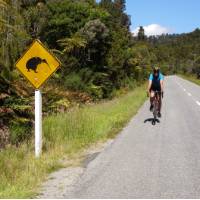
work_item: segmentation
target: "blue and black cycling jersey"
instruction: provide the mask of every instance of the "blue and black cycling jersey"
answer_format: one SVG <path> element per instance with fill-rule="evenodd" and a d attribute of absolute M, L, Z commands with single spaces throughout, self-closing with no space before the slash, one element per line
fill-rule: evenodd
<path fill-rule="evenodd" d="M 151 73 L 149 78 L 150 82 L 151 80 L 152 82 L 151 90 L 156 91 L 161 91 L 161 87 L 160 82 L 162 80 L 164 80 L 164 76 L 160 73 L 159 74 L 157 77 Z"/>

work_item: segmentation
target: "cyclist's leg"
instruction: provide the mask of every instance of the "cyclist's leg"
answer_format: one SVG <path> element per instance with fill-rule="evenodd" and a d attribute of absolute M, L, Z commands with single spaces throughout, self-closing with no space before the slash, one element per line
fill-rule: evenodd
<path fill-rule="evenodd" d="M 153 99 L 154 101 L 155 94 L 154 90 L 151 89 L 150 92 L 150 103 L 152 106 L 153 103 Z"/>
<path fill-rule="evenodd" d="M 158 111 L 160 114 L 162 102 L 161 101 L 161 89 L 160 85 L 156 85 L 158 86 L 155 86 L 155 91 L 158 91 L 157 95 L 158 101 Z"/>
<path fill-rule="evenodd" d="M 161 112 L 162 104 L 162 98 L 160 94 L 159 96 L 159 112 Z"/>
<path fill-rule="evenodd" d="M 153 108 L 153 103 L 155 96 L 155 92 L 152 90 L 150 90 L 150 110 L 154 109 Z"/>
<path fill-rule="evenodd" d="M 150 103 L 152 104 L 155 96 L 155 92 L 152 90 L 150 90 Z"/>
<path fill-rule="evenodd" d="M 158 96 L 158 105 L 159 103 L 158 108 L 158 117 L 161 117 L 161 113 L 162 101 L 161 93 L 159 93 Z"/>

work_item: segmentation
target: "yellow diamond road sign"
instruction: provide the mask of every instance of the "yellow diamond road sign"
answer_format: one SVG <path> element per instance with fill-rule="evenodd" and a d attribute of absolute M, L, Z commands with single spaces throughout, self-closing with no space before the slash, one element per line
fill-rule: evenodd
<path fill-rule="evenodd" d="M 17 61 L 16 66 L 19 70 L 30 82 L 36 89 L 40 88 L 43 83 L 55 72 L 60 65 L 60 61 L 49 52 L 43 45 L 39 40 L 35 40 L 21 58 Z"/>

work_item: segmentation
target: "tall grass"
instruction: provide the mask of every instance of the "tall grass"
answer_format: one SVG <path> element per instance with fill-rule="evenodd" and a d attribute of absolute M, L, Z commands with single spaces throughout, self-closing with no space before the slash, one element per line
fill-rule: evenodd
<path fill-rule="evenodd" d="M 59 161 L 66 156 L 76 155 L 91 144 L 114 136 L 137 111 L 146 98 L 145 97 L 144 86 L 142 86 L 121 97 L 109 101 L 94 105 L 84 106 L 81 108 L 75 108 L 64 114 L 59 114 L 46 117 L 43 122 L 43 153 L 40 159 L 34 159 L 34 149 L 33 140 L 28 144 L 23 144 L 18 148 L 10 147 L 0 152 L 0 167 L 1 171 L 0 176 L 0 198 L 27 198 L 34 197 L 38 188 L 47 175 L 49 173 L 64 165 Z"/>

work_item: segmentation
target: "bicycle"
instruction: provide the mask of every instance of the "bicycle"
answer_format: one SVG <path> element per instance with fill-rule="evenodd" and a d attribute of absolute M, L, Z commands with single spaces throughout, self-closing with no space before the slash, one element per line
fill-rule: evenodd
<path fill-rule="evenodd" d="M 153 116 L 152 125 L 155 125 L 156 121 L 158 121 L 157 116 L 158 118 L 159 108 L 159 99 L 160 97 L 158 96 L 161 96 L 161 92 L 159 91 L 155 91 L 155 95 L 153 101 Z"/>
<path fill-rule="evenodd" d="M 154 96 L 153 100 L 152 105 L 153 106 L 151 111 L 153 114 L 153 118 L 146 119 L 144 122 L 145 123 L 147 121 L 149 121 L 153 124 L 151 125 L 155 125 L 156 122 L 160 123 L 159 119 L 156 117 L 158 117 L 159 109 L 159 100 L 162 96 L 163 99 L 164 93 L 160 91 L 154 91 Z M 147 92 L 147 97 L 149 97 L 149 92 Z"/>

